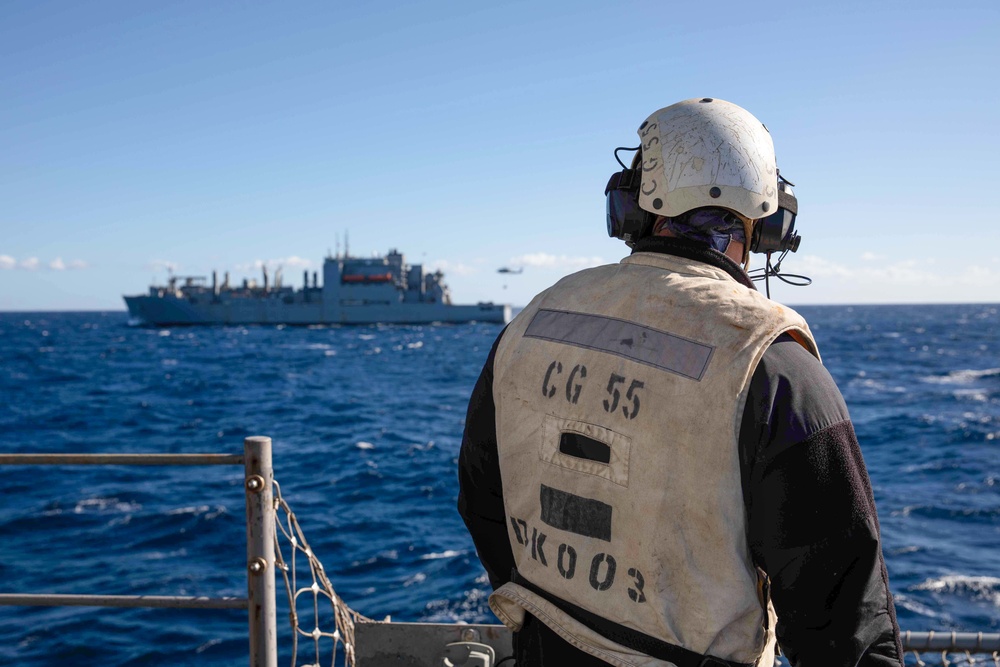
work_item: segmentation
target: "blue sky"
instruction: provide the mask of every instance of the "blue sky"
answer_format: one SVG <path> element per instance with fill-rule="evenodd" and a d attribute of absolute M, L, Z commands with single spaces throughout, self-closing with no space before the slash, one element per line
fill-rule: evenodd
<path fill-rule="evenodd" d="M 772 285 L 772 297 L 789 304 L 1000 301 L 1000 230 L 996 216 L 1000 150 L 1000 2 L 685 3 L 669 2 L 51 2 L 10 0 L 0 5 L 0 310 L 124 309 L 121 297 L 165 280 L 167 265 L 183 275 L 230 271 L 234 278 L 259 275 L 260 263 L 279 266 L 294 284 L 349 232 L 352 254 L 401 250 L 409 260 L 444 269 L 456 302 L 491 300 L 524 305 L 532 295 L 576 268 L 619 260 L 628 250 L 605 233 L 603 188 L 614 169 L 613 147 L 636 144 L 636 127 L 654 110 L 686 98 L 710 96 L 741 104 L 766 124 L 774 137 L 779 167 L 797 186 L 801 248 L 783 267 L 814 278 L 808 289 Z M 500 266 L 524 266 L 520 275 L 498 275 Z"/>

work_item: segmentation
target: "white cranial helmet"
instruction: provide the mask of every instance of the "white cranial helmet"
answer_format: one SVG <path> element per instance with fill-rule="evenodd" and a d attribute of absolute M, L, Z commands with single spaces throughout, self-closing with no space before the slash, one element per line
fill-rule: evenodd
<path fill-rule="evenodd" d="M 686 100 L 661 109 L 650 115 L 637 131 L 641 140 L 641 182 L 638 201 L 641 208 L 657 215 L 674 217 L 692 209 L 703 207 L 720 207 L 736 212 L 748 221 L 762 218 L 776 211 L 778 206 L 778 180 L 773 143 L 768 131 L 760 121 L 742 107 L 719 99 L 703 98 Z"/>

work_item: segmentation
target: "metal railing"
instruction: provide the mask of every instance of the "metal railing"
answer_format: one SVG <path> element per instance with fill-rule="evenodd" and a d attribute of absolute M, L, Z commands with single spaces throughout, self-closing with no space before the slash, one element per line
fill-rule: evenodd
<path fill-rule="evenodd" d="M 901 638 L 904 650 L 908 652 L 965 652 L 977 654 L 993 654 L 995 662 L 1000 659 L 1000 633 L 968 632 L 961 632 L 945 630 L 931 631 L 907 631 L 901 631 Z"/>
<path fill-rule="evenodd" d="M 155 608 L 236 609 L 247 610 L 249 626 L 249 663 L 251 667 L 277 667 L 275 559 L 275 516 L 273 505 L 272 443 L 270 437 L 255 436 L 244 439 L 244 454 L 0 454 L 0 465 L 133 465 L 150 466 L 243 465 L 245 472 L 248 594 L 246 598 L 225 597 L 92 595 L 33 594 L 0 594 L 0 606 L 71 606 Z"/>
<path fill-rule="evenodd" d="M 73 606 L 151 608 L 237 609 L 248 611 L 250 667 L 277 667 L 275 548 L 276 527 L 275 520 L 271 439 L 262 435 L 245 438 L 243 455 L 213 454 L 0 454 L 0 465 L 133 465 L 148 466 L 171 465 L 243 465 L 245 472 L 248 594 L 246 598 L 223 597 L 29 594 L 0 594 L 0 606 Z M 364 623 L 358 626 L 359 634 L 372 634 L 366 647 L 362 641 L 360 656 L 367 658 L 399 644 L 398 652 L 414 655 L 423 647 L 430 660 L 443 644 L 456 639 L 451 635 L 469 627 L 451 624 Z M 902 631 L 903 651 L 916 653 L 927 652 L 978 654 L 992 654 L 995 665 L 1000 665 L 1000 633 L 933 631 L 918 632 Z M 509 631 L 502 625 L 483 625 L 482 629 L 500 646 L 509 647 Z"/>

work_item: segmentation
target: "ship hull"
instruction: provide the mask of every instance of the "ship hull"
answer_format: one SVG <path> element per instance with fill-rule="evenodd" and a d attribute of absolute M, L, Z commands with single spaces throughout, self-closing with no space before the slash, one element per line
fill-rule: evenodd
<path fill-rule="evenodd" d="M 479 303 L 474 305 L 453 305 L 441 271 L 426 272 L 421 264 L 408 265 L 399 251 L 391 250 L 384 256 L 353 257 L 346 253 L 325 257 L 322 268 L 322 288 L 319 283 L 319 272 L 304 272 L 301 289 L 283 285 L 280 269 L 271 276 L 264 266 L 262 284 L 245 278 L 241 285 L 231 285 L 228 272 L 220 283 L 214 270 L 209 285 L 204 276 L 171 276 L 165 286 L 151 285 L 147 294 L 123 296 L 134 323 L 153 326 L 198 325 L 289 325 L 465 323 L 475 321 L 505 323 L 510 320 L 511 308 L 508 304 Z"/>
<path fill-rule="evenodd" d="M 472 305 L 456 305 L 437 303 L 359 304 L 327 307 L 322 300 L 311 303 L 286 303 L 279 299 L 233 299 L 192 302 L 183 298 L 144 296 L 125 296 L 125 300 L 130 316 L 136 323 L 151 326 L 285 324 L 290 325 L 359 324 L 387 323 L 394 324 L 461 323 L 476 321 L 504 323 L 510 321 L 510 305 L 488 303 Z"/>

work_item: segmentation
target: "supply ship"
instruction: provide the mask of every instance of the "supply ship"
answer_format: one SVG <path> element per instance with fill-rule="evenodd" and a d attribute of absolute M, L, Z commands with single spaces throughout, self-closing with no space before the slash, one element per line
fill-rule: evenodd
<path fill-rule="evenodd" d="M 482 322 L 507 323 L 511 317 L 511 305 L 482 302 L 472 305 L 454 305 L 441 271 L 426 272 L 421 264 L 408 265 L 403 255 L 394 249 L 385 255 L 368 258 L 350 256 L 347 252 L 324 258 L 321 286 L 317 272 L 304 271 L 302 288 L 298 289 L 283 285 L 280 267 L 271 280 L 265 265 L 262 283 L 245 279 L 237 286 L 230 285 L 228 271 L 221 282 L 214 270 L 209 284 L 205 276 L 171 276 L 165 286 L 151 285 L 147 294 L 124 297 L 132 323 L 149 326 L 259 324 L 307 325 L 393 323 L 404 324 Z"/>

